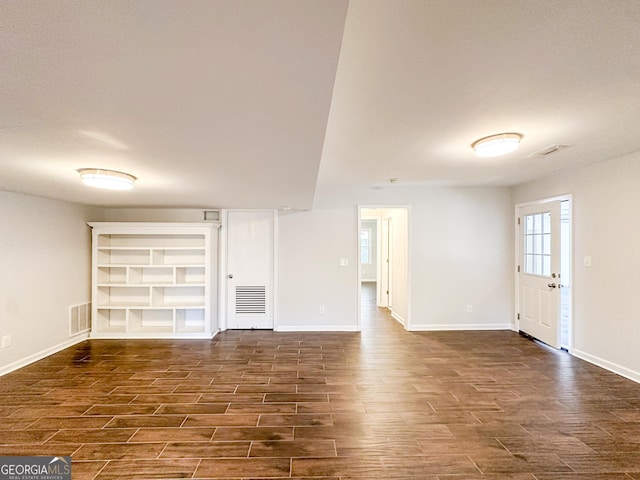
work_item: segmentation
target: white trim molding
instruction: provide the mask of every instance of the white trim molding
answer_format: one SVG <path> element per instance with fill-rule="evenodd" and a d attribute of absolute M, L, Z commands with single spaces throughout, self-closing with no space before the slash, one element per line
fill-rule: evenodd
<path fill-rule="evenodd" d="M 570 352 L 573 356 L 609 371 L 619 375 L 640 384 L 640 372 L 636 371 L 630 369 L 609 361 L 582 351 L 577 349 L 572 349 Z"/>
<path fill-rule="evenodd" d="M 360 331 L 357 325 L 279 325 L 275 331 L 280 332 L 356 332 Z"/>
<path fill-rule="evenodd" d="M 468 330 L 472 331 L 485 330 L 513 330 L 514 326 L 512 324 L 504 323 L 499 324 L 412 324 L 408 330 L 411 331 L 461 331 Z"/>
<path fill-rule="evenodd" d="M 392 310 L 390 310 L 392 318 L 393 318 L 406 328 L 407 328 L 407 324 L 405 319 Z"/>
<path fill-rule="evenodd" d="M 0 376 L 4 375 L 42 359 L 59 352 L 88 339 L 89 337 L 88 333 L 82 333 L 73 336 L 73 338 L 59 344 L 46 349 L 4 366 L 0 368 Z"/>

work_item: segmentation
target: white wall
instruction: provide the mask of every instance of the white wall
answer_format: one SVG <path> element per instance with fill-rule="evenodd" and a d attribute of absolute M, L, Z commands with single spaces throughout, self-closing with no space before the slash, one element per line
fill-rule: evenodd
<path fill-rule="evenodd" d="M 87 336 L 69 338 L 69 306 L 90 301 L 91 231 L 86 222 L 92 220 L 100 220 L 100 210 L 68 203 L 6 192 L 0 192 L 0 319 L 0 336 L 11 335 L 11 346 L 0 350 L 0 374 L 12 370 L 83 339 Z"/>
<path fill-rule="evenodd" d="M 513 211 L 509 188 L 407 188 L 367 189 L 346 192 L 328 191 L 318 194 L 314 211 L 281 216 L 279 232 L 279 324 L 291 329 L 319 329 L 331 325 L 346 329 L 357 329 L 357 240 L 358 236 L 357 205 L 410 205 L 411 300 L 409 306 L 410 328 L 415 330 L 508 328 L 512 325 L 513 299 Z M 319 318 L 318 305 L 326 305 L 326 318 Z M 339 258 L 349 258 L 350 267 L 339 267 Z M 472 305 L 472 312 L 467 313 L 467 305 Z"/>
<path fill-rule="evenodd" d="M 412 329 L 497 329 L 510 328 L 513 323 L 512 305 L 513 233 L 512 229 L 513 213 L 509 201 L 509 190 L 501 188 L 460 188 L 456 189 L 443 189 L 426 193 L 424 201 L 413 205 L 411 212 L 411 229 Z M 466 311 L 470 305 L 472 312 Z"/>
<path fill-rule="evenodd" d="M 357 210 L 354 206 L 349 208 L 331 209 L 320 209 L 280 216 L 278 222 L 278 307 L 277 330 L 357 330 L 357 289 L 358 235 Z M 339 266 L 342 258 L 348 259 L 348 266 Z M 325 307 L 325 315 L 320 315 L 320 305 Z"/>
<path fill-rule="evenodd" d="M 203 222 L 203 211 L 206 209 L 180 209 L 158 208 L 106 208 L 104 211 L 104 221 L 113 222 Z"/>
<path fill-rule="evenodd" d="M 640 358 L 638 347 L 640 343 L 640 276 L 637 269 L 640 264 L 640 230 L 637 226 L 640 197 L 640 151 L 630 155 L 574 170 L 522 185 L 513 189 L 514 204 L 565 194 L 573 194 L 573 316 L 573 346 L 572 353 L 640 382 Z M 593 267 L 583 267 L 583 256 L 591 256 Z"/>

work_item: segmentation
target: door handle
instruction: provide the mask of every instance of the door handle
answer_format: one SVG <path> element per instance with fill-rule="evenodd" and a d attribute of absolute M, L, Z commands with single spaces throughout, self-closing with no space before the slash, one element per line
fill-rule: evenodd
<path fill-rule="evenodd" d="M 233 274 L 228 274 L 227 278 L 228 277 L 230 279 L 234 278 L 233 277 Z"/>
<path fill-rule="evenodd" d="M 550 288 L 555 288 L 557 287 L 556 283 L 549 283 L 548 286 Z"/>

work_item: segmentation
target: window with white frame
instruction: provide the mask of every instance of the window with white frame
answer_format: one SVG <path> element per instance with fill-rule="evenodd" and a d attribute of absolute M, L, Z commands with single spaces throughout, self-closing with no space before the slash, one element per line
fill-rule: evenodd
<path fill-rule="evenodd" d="M 551 276 L 551 212 L 545 212 L 532 215 L 528 215 L 524 217 L 524 273 L 543 276 Z"/>
<path fill-rule="evenodd" d="M 372 229 L 360 229 L 360 258 L 361 264 L 372 264 Z"/>

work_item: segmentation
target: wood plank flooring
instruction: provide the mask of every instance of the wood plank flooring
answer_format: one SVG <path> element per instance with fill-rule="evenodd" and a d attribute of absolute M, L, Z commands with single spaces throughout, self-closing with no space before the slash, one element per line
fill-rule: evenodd
<path fill-rule="evenodd" d="M 220 479 L 281 479 L 498 480 L 640 480 L 640 385 L 562 353 L 548 349 L 508 331 L 408 333 L 383 310 L 365 305 L 363 333 L 276 333 L 268 331 L 231 331 L 220 334 L 211 341 L 88 341 L 0 378 L 0 455 L 72 455 L 74 479 L 181 478 Z"/>

